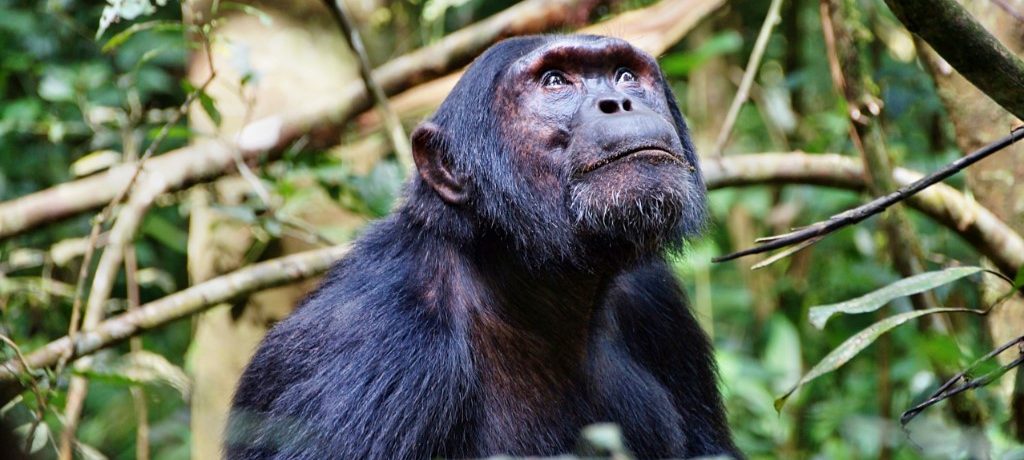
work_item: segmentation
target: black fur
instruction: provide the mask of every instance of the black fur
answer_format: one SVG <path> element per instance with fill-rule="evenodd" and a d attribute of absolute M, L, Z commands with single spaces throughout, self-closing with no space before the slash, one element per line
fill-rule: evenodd
<path fill-rule="evenodd" d="M 227 459 L 269 459 L 485 457 L 493 454 L 548 455 L 570 453 L 577 447 L 580 428 L 595 422 L 616 422 L 622 427 L 630 451 L 641 457 L 686 457 L 721 454 L 740 456 L 732 443 L 719 394 L 710 344 L 686 306 L 684 294 L 663 259 L 663 248 L 678 246 L 684 237 L 698 232 L 705 219 L 704 186 L 698 170 L 687 176 L 686 192 L 668 224 L 672 228 L 656 250 L 623 249 L 606 238 L 579 236 L 563 195 L 553 196 L 532 181 L 533 168 L 511 152 L 519 148 L 503 129 L 511 122 L 495 96 L 508 82 L 507 69 L 524 56 L 552 43 L 617 44 L 602 37 L 522 37 L 497 44 L 476 60 L 431 120 L 443 134 L 428 141 L 465 185 L 470 200 L 460 206 L 445 202 L 422 177 L 414 175 L 399 210 L 371 227 L 310 297 L 289 317 L 270 331 L 244 374 L 235 396 L 227 434 Z M 690 165 L 698 165 L 686 125 L 663 78 L 659 76 L 668 112 Z"/>

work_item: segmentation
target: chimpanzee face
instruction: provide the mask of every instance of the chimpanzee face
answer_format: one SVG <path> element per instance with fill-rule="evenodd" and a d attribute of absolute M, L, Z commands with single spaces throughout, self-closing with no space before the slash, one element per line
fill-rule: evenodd
<path fill-rule="evenodd" d="M 414 154 L 422 181 L 416 180 L 410 206 L 423 221 L 446 235 L 459 234 L 459 239 L 507 238 L 522 256 L 538 266 L 560 260 L 590 266 L 641 257 L 681 244 L 683 237 L 700 230 L 705 217 L 704 187 L 688 131 L 654 58 L 622 40 L 598 36 L 536 37 L 509 39 L 492 47 L 473 63 L 431 120 L 423 124 L 413 133 Z M 447 206 L 437 207 L 437 196 Z"/>
<path fill-rule="evenodd" d="M 498 86 L 497 103 L 510 112 L 502 133 L 520 170 L 529 171 L 526 178 L 539 195 L 559 198 L 574 229 L 582 239 L 611 244 L 626 242 L 638 249 L 652 250 L 679 237 L 679 222 L 690 199 L 703 193 L 692 178 L 697 169 L 688 161 L 682 138 L 675 126 L 661 73 L 654 58 L 623 41 L 609 38 L 579 41 L 569 38 L 547 44 L 522 57 L 511 66 Z"/>

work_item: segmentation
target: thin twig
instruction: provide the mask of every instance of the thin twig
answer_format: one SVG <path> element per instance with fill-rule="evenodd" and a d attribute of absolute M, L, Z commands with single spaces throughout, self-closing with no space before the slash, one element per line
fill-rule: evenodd
<path fill-rule="evenodd" d="M 1016 359 L 1009 363 L 975 378 L 970 378 L 967 374 L 985 362 L 1000 354 L 1015 345 L 1024 345 L 1024 336 L 1019 336 L 987 354 L 947 381 L 941 386 L 925 401 L 914 406 L 903 413 L 900 418 L 901 425 L 905 425 L 927 408 L 935 404 L 964 392 L 968 390 L 984 386 L 988 384 L 1024 362 L 1024 349 L 1020 350 L 1020 354 Z M 963 381 L 961 385 L 953 386 L 958 382 Z"/>
<path fill-rule="evenodd" d="M 145 389 L 140 385 L 133 385 L 130 390 L 136 414 L 136 460 L 150 460 L 149 435 L 148 408 Z M 126 285 L 126 295 L 128 303 L 127 311 L 136 311 L 140 305 L 140 295 L 137 277 L 138 265 L 134 246 L 130 244 L 124 248 L 125 277 Z M 130 350 L 133 354 L 143 350 L 142 338 L 137 336 L 130 339 Z"/>
<path fill-rule="evenodd" d="M 782 0 L 772 0 L 749 59 L 739 87 L 730 107 L 711 154 L 721 156 L 725 147 L 728 142 L 737 119 L 741 108 L 748 98 L 750 89 L 759 67 L 772 32 L 776 25 L 782 21 L 779 12 L 781 8 Z"/>
<path fill-rule="evenodd" d="M 323 0 L 340 26 L 347 42 L 358 58 L 360 73 L 368 93 L 372 96 L 383 119 L 390 139 L 401 165 L 409 172 L 413 169 L 411 147 L 398 115 L 391 107 L 386 94 L 372 75 L 373 69 L 370 64 L 362 39 L 349 14 L 343 0 Z"/>
<path fill-rule="evenodd" d="M 713 262 L 718 263 L 750 255 L 763 253 L 789 246 L 817 237 L 827 235 L 839 229 L 862 221 L 878 213 L 934 184 L 938 183 L 981 160 L 1024 138 L 1024 127 L 1018 127 L 1006 136 L 968 155 L 954 161 L 933 173 L 907 186 L 858 207 L 833 216 L 827 220 L 803 228 L 797 231 L 775 237 L 764 244 L 715 258 Z"/>
<path fill-rule="evenodd" d="M 27 433 L 25 443 L 25 452 L 29 451 L 32 444 L 35 432 L 39 424 L 43 422 L 48 401 L 39 388 L 38 382 L 33 370 L 29 365 L 19 346 L 12 340 L 0 333 L 0 342 L 4 343 L 14 351 L 16 358 L 22 367 L 23 373 L 27 378 L 29 387 L 36 398 L 36 407 L 34 419 Z M 3 365 L 10 370 L 10 362 Z M 25 381 L 21 383 L 25 386 Z"/>

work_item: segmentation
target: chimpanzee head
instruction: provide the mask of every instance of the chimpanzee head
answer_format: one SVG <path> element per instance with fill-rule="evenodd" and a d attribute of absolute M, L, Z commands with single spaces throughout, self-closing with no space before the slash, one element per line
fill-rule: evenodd
<path fill-rule="evenodd" d="M 475 60 L 432 118 L 417 128 L 412 136 L 414 155 L 419 174 L 412 183 L 404 209 L 431 231 L 467 243 L 486 241 L 503 243 L 532 266 L 566 262 L 591 269 L 596 264 L 623 263 L 676 247 L 688 236 L 698 232 L 706 219 L 705 188 L 689 132 L 673 96 L 654 58 L 624 41 L 600 36 L 536 36 L 515 38 L 498 43 Z"/>

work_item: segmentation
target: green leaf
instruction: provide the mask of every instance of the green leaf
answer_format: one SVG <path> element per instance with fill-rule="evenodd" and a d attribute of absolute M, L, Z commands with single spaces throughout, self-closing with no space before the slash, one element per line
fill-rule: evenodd
<path fill-rule="evenodd" d="M 94 360 L 89 367 L 80 369 L 76 368 L 74 372 L 92 379 L 102 380 L 110 383 L 130 385 L 141 385 L 166 384 L 179 392 L 186 400 L 190 392 L 191 381 L 181 368 L 171 363 L 161 355 L 146 351 L 139 351 L 124 355 L 112 360 Z"/>
<path fill-rule="evenodd" d="M 216 126 L 220 126 L 221 122 L 221 115 L 216 106 L 214 99 L 205 92 L 200 90 L 198 95 L 201 105 L 205 112 L 214 123 Z"/>
<path fill-rule="evenodd" d="M 148 213 L 141 227 L 141 233 L 155 239 L 167 247 L 181 254 L 187 254 L 188 238 L 188 233 L 159 215 L 155 213 Z"/>
<path fill-rule="evenodd" d="M 932 308 L 934 309 L 919 310 L 902 313 L 890 317 L 877 322 L 846 340 L 818 363 L 789 390 L 775 401 L 775 410 L 780 411 L 788 398 L 799 388 L 814 379 L 839 368 L 875 341 L 878 337 L 896 327 L 912 319 L 931 314 L 940 313 L 963 312 L 983 315 L 985 311 L 960 308 Z"/>
<path fill-rule="evenodd" d="M 145 30 L 183 32 L 184 30 L 183 25 L 179 22 L 167 20 L 156 20 L 135 24 L 116 34 L 107 41 L 100 50 L 104 53 L 108 53 L 116 49 L 127 41 L 137 33 Z"/>
<path fill-rule="evenodd" d="M 940 286 L 984 270 L 980 267 L 954 267 L 943 270 L 924 273 L 897 281 L 882 288 L 857 298 L 834 304 L 812 307 L 809 312 L 809 320 L 817 329 L 823 329 L 827 321 L 833 314 L 840 313 L 852 314 L 872 312 L 877 310 L 892 300 L 930 290 Z"/>
<path fill-rule="evenodd" d="M 1017 288 L 1024 287 L 1024 266 L 1023 266 L 1018 269 L 1017 274 L 1014 281 L 1014 286 Z"/>
<path fill-rule="evenodd" d="M 122 157 L 121 153 L 111 150 L 99 150 L 87 154 L 76 160 L 70 165 L 70 169 L 73 176 L 78 177 L 82 177 L 96 173 L 113 167 L 121 162 Z"/>

